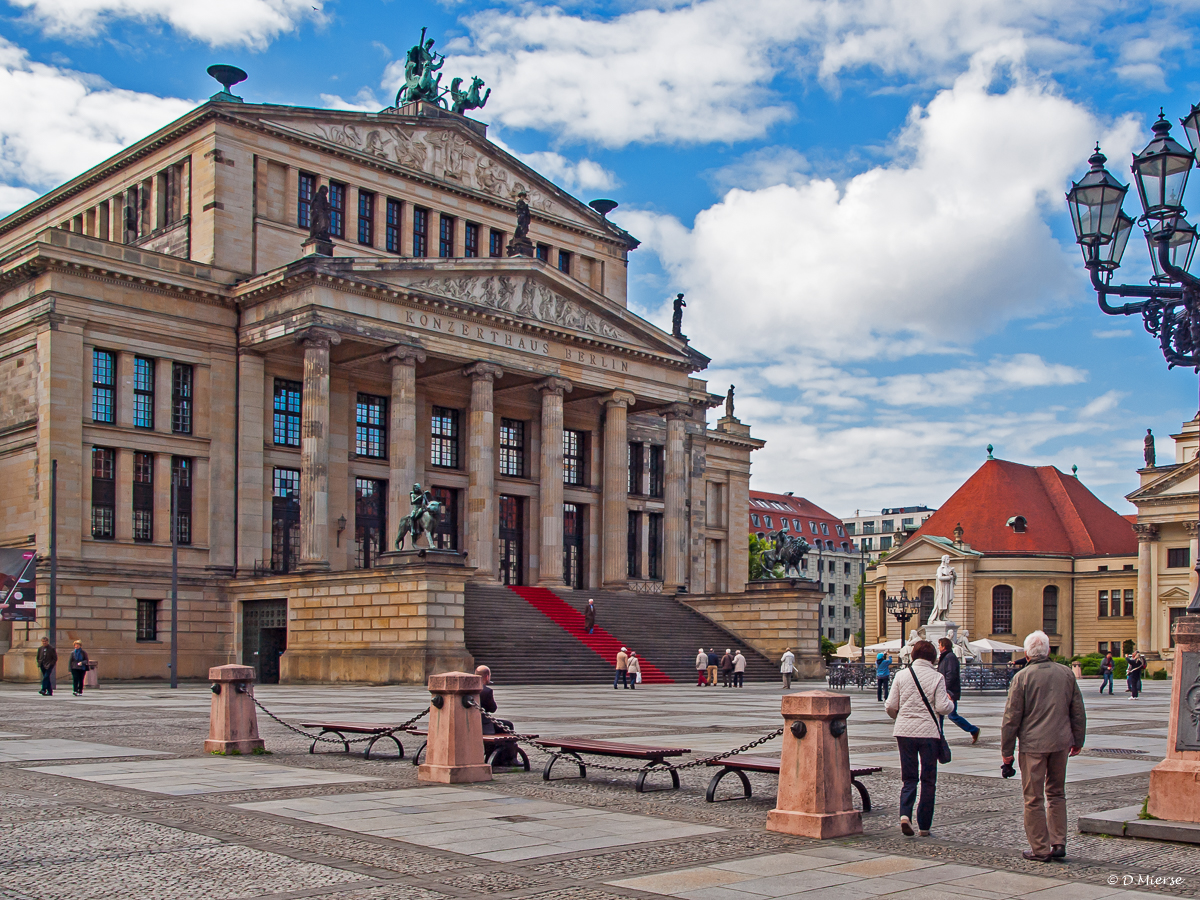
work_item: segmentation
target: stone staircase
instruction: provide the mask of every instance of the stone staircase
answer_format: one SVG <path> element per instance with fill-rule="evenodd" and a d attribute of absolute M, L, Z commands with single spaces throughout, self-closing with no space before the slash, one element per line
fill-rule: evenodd
<path fill-rule="evenodd" d="M 489 665 L 498 684 L 611 684 L 615 655 L 621 645 L 635 649 L 642 661 L 643 683 L 695 683 L 694 662 L 697 648 L 741 648 L 747 659 L 746 681 L 776 681 L 779 665 L 736 640 L 731 634 L 672 597 L 615 592 L 561 591 L 468 584 L 465 593 L 465 641 L 477 664 Z M 595 600 L 598 624 L 593 635 L 584 635 L 582 613 L 589 597 Z"/>

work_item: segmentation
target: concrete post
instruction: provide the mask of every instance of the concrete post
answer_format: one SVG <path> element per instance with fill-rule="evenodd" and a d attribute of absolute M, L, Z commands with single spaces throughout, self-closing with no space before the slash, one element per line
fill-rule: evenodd
<path fill-rule="evenodd" d="M 335 332 L 314 328 L 307 331 L 299 339 L 304 347 L 304 360 L 301 414 L 300 543 L 300 556 L 298 568 L 300 572 L 319 572 L 329 570 L 329 413 L 330 391 L 330 348 L 341 340 Z"/>
<path fill-rule="evenodd" d="M 392 376 L 389 410 L 389 474 L 388 525 L 394 534 L 401 518 L 408 514 L 408 496 L 413 483 L 417 481 L 417 441 L 416 364 L 425 362 L 426 354 L 418 348 L 398 344 L 384 354 L 384 361 L 390 363 Z M 392 549 L 392 537 L 385 541 L 385 551 Z"/>
<path fill-rule="evenodd" d="M 1200 615 L 1189 615 L 1177 619 L 1175 639 L 1175 652 L 1166 758 L 1151 771 L 1148 813 L 1155 818 L 1177 822 L 1200 823 L 1200 729 L 1197 725 L 1197 718 L 1200 713 Z"/>
<path fill-rule="evenodd" d="M 538 388 L 542 395 L 539 482 L 540 524 L 541 544 L 539 552 L 539 585 L 563 588 L 563 469 L 562 464 L 563 442 L 563 394 L 572 390 L 571 381 L 551 376 L 539 384 Z"/>
<path fill-rule="evenodd" d="M 1138 544 L 1138 562 L 1136 612 L 1136 648 L 1143 654 L 1155 652 L 1157 648 L 1152 647 L 1152 613 L 1154 604 L 1152 576 L 1159 533 L 1158 525 L 1150 524 L 1134 524 L 1134 529 L 1137 534 Z"/>
<path fill-rule="evenodd" d="M 686 421 L 690 418 L 690 407 L 677 403 L 666 412 L 667 436 L 665 451 L 664 520 L 664 593 L 672 593 L 687 586 L 687 574 L 686 569 L 688 524 L 686 518 L 685 502 L 687 491 Z"/>
<path fill-rule="evenodd" d="M 203 745 L 206 752 L 245 753 L 264 748 L 264 742 L 259 736 L 255 706 L 252 697 L 252 685 L 256 673 L 252 667 L 237 665 L 224 665 L 209 669 L 208 677 L 212 684 L 212 698 L 210 710 L 210 735 Z"/>
<path fill-rule="evenodd" d="M 428 688 L 434 696 L 431 704 L 425 762 L 419 768 L 417 780 L 442 783 L 463 783 L 491 781 L 492 767 L 485 762 L 479 694 L 483 686 L 482 677 L 460 672 L 451 672 L 429 676 Z"/>
<path fill-rule="evenodd" d="M 496 516 L 494 442 L 493 381 L 502 376 L 503 370 L 498 366 L 483 362 L 478 362 L 465 368 L 462 373 L 471 379 L 472 383 L 468 431 L 468 476 L 466 540 L 468 551 L 467 565 L 474 566 L 481 576 L 494 581 L 497 576 L 495 557 L 495 524 Z"/>
<path fill-rule="evenodd" d="M 602 492 L 603 539 L 602 544 L 603 587 L 623 590 L 627 585 L 626 549 L 627 531 L 628 489 L 627 408 L 635 402 L 635 395 L 626 391 L 615 391 L 601 401 L 605 406 Z"/>
<path fill-rule="evenodd" d="M 821 839 L 826 839 L 862 833 L 861 813 L 853 809 L 846 720 L 851 710 L 850 697 L 828 691 L 811 691 L 784 696 L 781 704 L 785 725 L 777 802 L 777 807 L 768 813 L 767 830 Z"/>

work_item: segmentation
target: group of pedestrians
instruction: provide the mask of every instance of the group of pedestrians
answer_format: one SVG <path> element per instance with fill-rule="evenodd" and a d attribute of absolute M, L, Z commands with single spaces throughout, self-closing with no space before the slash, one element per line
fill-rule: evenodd
<path fill-rule="evenodd" d="M 1127 658 L 1126 680 L 1127 684 L 1126 692 L 1131 694 L 1130 699 L 1137 699 L 1140 695 L 1143 675 L 1147 666 L 1146 659 L 1134 648 Z M 1106 685 L 1111 696 L 1113 692 L 1113 678 L 1115 666 L 1113 655 L 1110 651 L 1102 661 L 1100 667 L 1101 678 L 1100 693 L 1103 694 Z"/>
<path fill-rule="evenodd" d="M 695 662 L 697 673 L 697 686 L 716 686 L 719 673 L 723 687 L 744 687 L 744 675 L 747 661 L 740 648 L 735 651 L 728 647 L 723 655 L 718 655 L 716 648 L 711 648 L 707 651 L 700 647 Z"/>
<path fill-rule="evenodd" d="M 617 689 L 619 681 L 624 689 L 636 689 L 636 685 L 641 682 L 640 660 L 634 651 L 622 646 L 616 657 L 616 668 L 613 683 L 613 690 Z"/>
<path fill-rule="evenodd" d="M 56 648 L 51 645 L 48 637 L 43 637 L 36 654 L 36 663 L 41 675 L 41 684 L 39 692 L 42 696 L 52 696 L 56 687 L 56 675 L 58 656 Z M 89 658 L 80 641 L 76 640 L 73 644 L 73 649 L 68 659 L 68 666 L 72 679 L 74 696 L 81 696 L 83 692 L 85 675 L 88 669 Z"/>

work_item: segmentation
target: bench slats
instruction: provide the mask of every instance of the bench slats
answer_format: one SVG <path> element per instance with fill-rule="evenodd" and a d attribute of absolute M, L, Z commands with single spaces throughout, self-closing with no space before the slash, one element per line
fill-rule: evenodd
<path fill-rule="evenodd" d="M 648 747 L 639 745 L 596 740 L 559 739 L 561 740 L 538 740 L 540 746 L 574 752 L 634 759 L 659 760 L 664 757 L 685 755 L 692 751 L 687 748 Z"/>
<path fill-rule="evenodd" d="M 360 734 L 370 734 L 392 730 L 397 727 L 395 725 L 368 723 L 311 722 L 300 722 L 301 727 L 308 728 L 321 728 L 326 730 Z"/>

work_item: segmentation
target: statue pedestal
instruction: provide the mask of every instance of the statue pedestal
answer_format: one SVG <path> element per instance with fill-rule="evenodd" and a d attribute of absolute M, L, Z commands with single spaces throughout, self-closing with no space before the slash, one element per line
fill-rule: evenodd
<path fill-rule="evenodd" d="M 302 244 L 302 251 L 305 256 L 312 255 L 332 257 L 334 251 L 332 241 L 327 239 L 310 238 Z"/>
<path fill-rule="evenodd" d="M 924 625 L 921 630 L 924 632 L 924 639 L 930 641 L 937 648 L 939 639 L 944 638 L 952 639 L 949 633 L 957 630 L 957 626 L 954 622 L 946 621 L 942 621 Z"/>
<path fill-rule="evenodd" d="M 431 548 L 416 548 L 414 549 L 384 552 L 378 555 L 376 567 L 399 567 L 429 564 L 463 567 L 466 565 L 466 554 L 460 551 Z"/>
<path fill-rule="evenodd" d="M 517 256 L 534 257 L 534 246 L 531 240 L 527 237 L 520 238 L 515 238 L 508 243 L 506 253 L 509 257 Z"/>
<path fill-rule="evenodd" d="M 1151 771 L 1148 813 L 1158 819 L 1179 822 L 1200 823 L 1200 615 L 1188 615 L 1176 621 L 1175 656 L 1166 758 Z"/>

